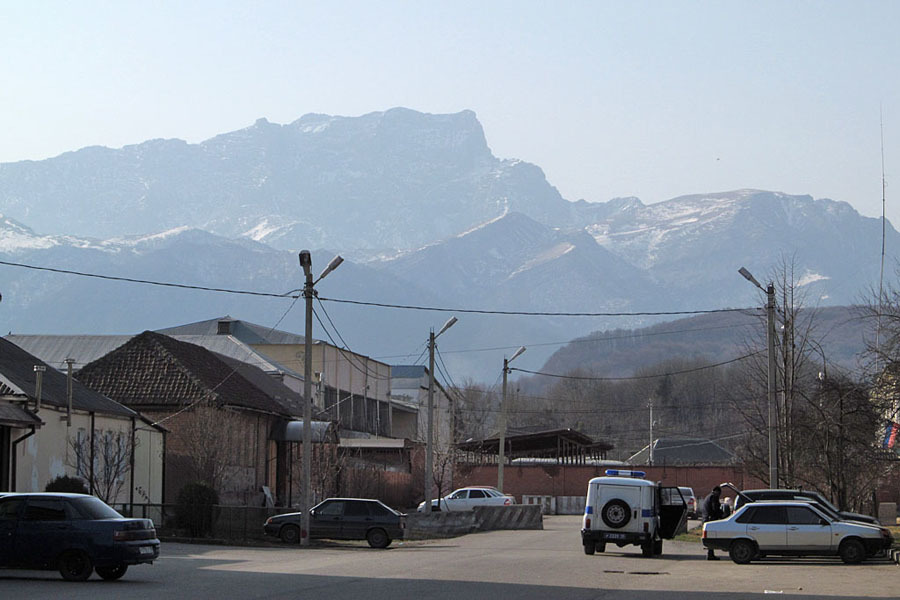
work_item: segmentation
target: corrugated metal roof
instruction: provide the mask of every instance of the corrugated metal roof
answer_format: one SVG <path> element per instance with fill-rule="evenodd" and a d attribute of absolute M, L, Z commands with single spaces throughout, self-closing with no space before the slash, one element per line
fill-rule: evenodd
<path fill-rule="evenodd" d="M 251 365 L 267 373 L 287 373 L 302 379 L 302 375 L 268 358 L 244 342 L 231 335 L 171 335 L 175 339 L 203 347 L 211 351 Z"/>
<path fill-rule="evenodd" d="M 121 346 L 134 337 L 133 335 L 33 335 L 11 334 L 4 337 L 29 353 L 39 358 L 48 365 L 61 370 L 66 370 L 65 359 L 70 358 L 74 359 L 73 369 L 76 370 Z"/>
<path fill-rule="evenodd" d="M 226 316 L 173 327 L 157 330 L 156 332 L 171 336 L 182 335 L 224 335 L 220 332 L 222 328 L 227 328 L 227 335 L 231 335 L 247 344 L 303 344 L 305 339 L 303 336 L 236 319 Z"/>
<path fill-rule="evenodd" d="M 693 464 L 697 465 L 710 464 L 729 464 L 735 462 L 735 456 L 730 452 L 712 440 L 696 438 L 659 438 L 654 441 L 653 454 L 653 463 L 661 465 Z M 649 463 L 649 451 L 646 446 L 641 450 L 630 457 L 626 462 L 635 465 L 645 465 Z"/>
<path fill-rule="evenodd" d="M 12 387 L 17 388 L 30 398 L 34 398 L 36 393 L 36 375 L 34 365 L 43 365 L 48 367 L 43 375 L 42 386 L 42 403 L 58 407 L 68 406 L 67 376 L 33 355 L 6 339 L 0 339 L 0 370 L 5 380 L 9 381 Z M 74 409 L 97 413 L 133 417 L 137 415 L 134 411 L 87 387 L 76 379 L 72 381 L 73 393 L 72 405 Z"/>

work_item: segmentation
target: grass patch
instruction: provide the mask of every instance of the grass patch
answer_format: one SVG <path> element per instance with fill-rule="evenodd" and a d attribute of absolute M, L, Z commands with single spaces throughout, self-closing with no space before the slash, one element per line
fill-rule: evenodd
<path fill-rule="evenodd" d="M 675 536 L 675 541 L 687 542 L 700 543 L 702 536 L 702 527 L 696 527 L 688 531 Z"/>

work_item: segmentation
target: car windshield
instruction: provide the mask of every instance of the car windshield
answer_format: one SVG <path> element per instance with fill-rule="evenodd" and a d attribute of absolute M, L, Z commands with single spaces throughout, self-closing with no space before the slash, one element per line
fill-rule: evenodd
<path fill-rule="evenodd" d="M 123 518 L 122 515 L 99 499 L 94 497 L 87 498 L 73 498 L 71 501 L 78 511 L 84 518 L 96 520 L 99 519 L 114 519 Z"/>

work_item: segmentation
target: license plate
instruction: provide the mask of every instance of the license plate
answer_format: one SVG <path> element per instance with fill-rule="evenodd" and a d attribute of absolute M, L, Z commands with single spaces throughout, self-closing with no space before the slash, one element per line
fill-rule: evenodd
<path fill-rule="evenodd" d="M 154 547 L 148 546 L 143 546 L 139 548 L 139 553 L 142 555 L 146 555 L 144 554 L 150 555 L 154 554 Z"/>
<path fill-rule="evenodd" d="M 620 533 L 607 533 L 603 536 L 607 539 L 625 539 L 625 535 Z"/>

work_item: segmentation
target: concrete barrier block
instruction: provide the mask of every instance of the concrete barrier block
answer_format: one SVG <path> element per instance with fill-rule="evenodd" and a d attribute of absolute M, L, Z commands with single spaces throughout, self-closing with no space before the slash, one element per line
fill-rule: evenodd
<path fill-rule="evenodd" d="M 455 512 L 409 513 L 407 517 L 405 539 L 422 539 L 455 537 L 478 531 L 479 527 L 475 514 L 471 511 Z"/>
<path fill-rule="evenodd" d="M 543 529 L 543 505 L 516 505 L 501 507 L 475 507 L 473 511 L 480 530 L 518 529 Z"/>

